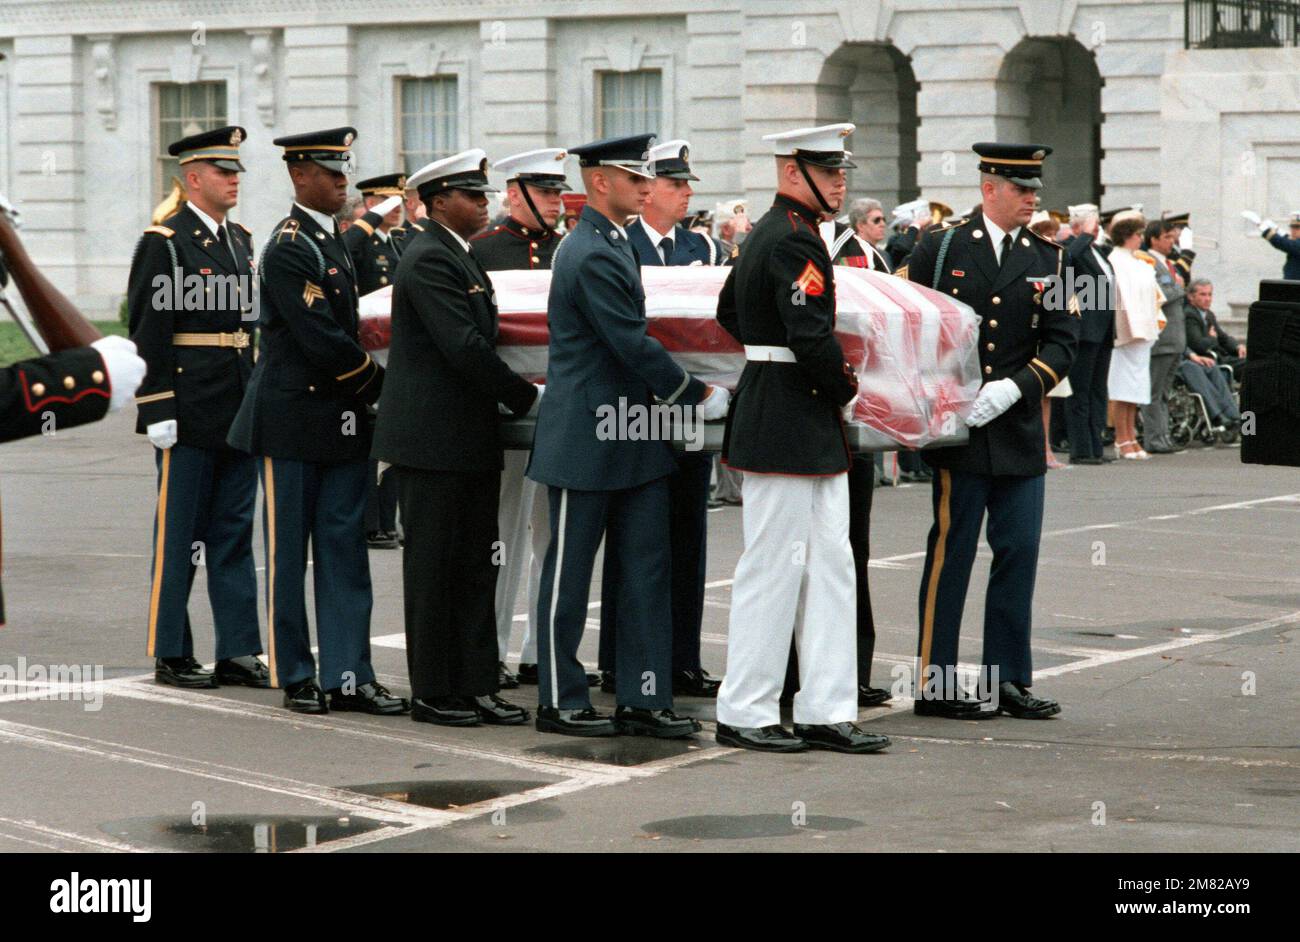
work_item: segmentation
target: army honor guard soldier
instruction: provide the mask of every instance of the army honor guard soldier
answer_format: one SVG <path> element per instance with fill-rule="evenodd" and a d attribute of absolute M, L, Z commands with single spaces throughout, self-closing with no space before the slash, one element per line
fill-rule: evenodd
<path fill-rule="evenodd" d="M 651 134 L 608 139 L 569 150 L 579 157 L 588 203 L 554 259 L 548 307 L 549 351 L 546 392 L 542 399 L 528 476 L 547 486 L 552 533 L 544 564 L 537 608 L 540 705 L 536 725 L 539 730 L 574 735 L 644 734 L 671 739 L 694 734 L 700 725 L 672 713 L 668 561 L 669 477 L 675 466 L 670 442 L 608 429 L 608 412 L 631 409 L 651 417 L 654 397 L 666 405 L 697 406 L 699 418 L 721 418 L 730 394 L 690 377 L 648 333 L 638 262 L 622 223 L 639 210 L 649 192 Z M 624 561 L 605 586 L 618 595 L 617 709 L 613 718 L 593 711 L 579 650 L 586 623 L 592 567 L 602 536 Z"/>
<path fill-rule="evenodd" d="M 372 593 L 362 516 L 371 432 L 366 409 L 379 397 L 384 372 L 358 342 L 358 296 L 353 265 L 332 218 L 346 200 L 354 129 L 345 127 L 278 138 L 296 192 L 292 211 L 276 227 L 264 250 L 259 268 L 261 284 L 260 354 L 228 439 L 232 446 L 258 457 L 265 496 L 264 519 L 271 685 L 285 689 L 285 706 L 294 711 L 319 714 L 333 709 L 385 714 L 404 713 L 409 705 L 376 682 L 370 661 L 369 634 Z M 321 681 L 331 697 L 328 703 L 317 677 L 308 628 L 304 587 L 309 541 L 312 551 Z"/>
<path fill-rule="evenodd" d="M 503 411 L 515 417 L 526 415 L 540 391 L 513 371 L 496 355 L 497 311 L 491 279 L 475 258 L 466 239 L 487 223 L 487 160 L 482 150 L 472 149 L 432 163 L 410 176 L 427 207 L 426 229 L 410 240 L 398 271 L 392 311 L 392 336 L 384 391 L 379 406 L 373 456 L 393 466 L 406 531 L 403 564 L 406 647 L 413 696 L 412 719 L 441 725 L 520 724 L 528 719 L 527 711 L 498 697 L 498 648 L 494 609 L 498 499 L 502 458 L 499 427 Z"/>
<path fill-rule="evenodd" d="M 928 230 L 919 240 L 902 275 L 970 304 L 981 317 L 979 351 L 983 384 L 966 423 L 971 426 L 968 444 L 924 451 L 923 458 L 936 469 L 932 492 L 933 520 L 919 595 L 919 632 L 916 714 L 975 720 L 1001 712 L 1019 718 L 1046 718 L 1060 712 L 1057 702 L 1031 695 L 1032 673 L 1030 638 L 1032 600 L 1042 522 L 1046 466 L 1041 401 L 1067 374 L 1075 355 L 1079 332 L 1078 304 L 1066 285 L 1048 292 L 1062 276 L 1064 249 L 1028 229 L 1047 146 L 977 142 L 982 208 L 954 226 Z M 983 666 L 997 682 L 998 710 L 988 710 L 955 682 L 962 609 L 986 511 L 993 558 L 985 601 Z"/>
<path fill-rule="evenodd" d="M 727 422 L 722 461 L 745 473 L 743 520 L 745 547 L 736 569 L 729 626 L 727 672 L 717 698 L 718 743 L 770 752 L 796 752 L 812 747 L 852 753 L 874 752 L 889 746 L 889 739 L 857 728 L 858 682 L 855 654 L 855 576 L 849 536 L 848 451 L 840 412 L 858 394 L 857 378 L 835 336 L 835 268 L 818 228 L 821 217 L 839 211 L 846 187 L 845 170 L 854 166 L 843 142 L 855 125 L 843 123 L 770 135 L 779 180 L 774 206 L 754 225 L 719 297 L 717 321 L 745 347 L 746 363 Z M 781 726 L 779 702 L 793 637 L 798 651 L 801 688 L 794 698 L 794 735 Z"/>
<path fill-rule="evenodd" d="M 238 198 L 242 128 L 230 126 L 196 134 L 170 144 L 168 152 L 179 159 L 185 198 L 176 213 L 146 229 L 135 250 L 127 287 L 130 333 L 149 369 L 137 396 L 137 432 L 148 436 L 155 449 L 158 491 L 147 635 L 147 654 L 156 659 L 156 681 L 183 687 L 212 687 L 223 684 L 269 687 L 269 671 L 257 656 L 261 651 L 252 534 L 257 485 L 256 460 L 225 443 L 253 369 L 250 333 L 254 324 L 252 285 L 254 270 L 251 232 L 227 218 Z M 204 563 L 216 637 L 216 672 L 205 670 L 195 658 L 187 600 L 199 561 Z"/>

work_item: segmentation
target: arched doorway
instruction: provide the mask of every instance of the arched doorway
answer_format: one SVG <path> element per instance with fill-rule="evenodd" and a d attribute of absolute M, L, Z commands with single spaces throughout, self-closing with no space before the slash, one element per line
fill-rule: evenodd
<path fill-rule="evenodd" d="M 859 126 L 849 143 L 859 168 L 849 173 L 849 198 L 868 196 L 880 200 L 887 209 L 917 197 L 917 83 L 909 60 L 890 44 L 844 44 L 824 62 L 817 84 L 817 124 L 850 121 Z"/>
<path fill-rule="evenodd" d="M 1043 205 L 1058 209 L 1083 202 L 1101 203 L 1101 81 L 1094 55 L 1072 37 L 1025 38 L 1006 56 L 998 76 L 996 125 L 998 140 L 1047 144 L 1054 149 L 1043 169 Z"/>

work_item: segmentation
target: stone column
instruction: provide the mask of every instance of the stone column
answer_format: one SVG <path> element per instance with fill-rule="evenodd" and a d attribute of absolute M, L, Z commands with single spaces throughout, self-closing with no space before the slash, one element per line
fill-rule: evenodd
<path fill-rule="evenodd" d="M 688 130 L 692 146 L 691 164 L 700 181 L 692 185 L 697 194 L 692 203 L 693 209 L 711 210 L 716 202 L 743 194 L 740 160 L 746 145 L 744 138 L 748 132 L 742 117 L 742 15 L 738 12 L 690 13 L 686 18 L 688 37 L 685 69 L 681 74 L 688 96 L 684 118 L 678 125 Z"/>
<path fill-rule="evenodd" d="M 285 49 L 284 66 L 286 74 L 286 133 L 298 133 L 337 126 L 356 126 L 356 82 L 355 41 L 352 27 L 346 26 L 285 27 L 283 39 Z"/>
<path fill-rule="evenodd" d="M 471 145 L 483 147 L 493 159 L 528 150 L 562 145 L 556 141 L 556 72 L 554 27 L 550 19 L 527 19 L 485 20 L 480 23 L 482 76 L 479 88 L 483 111 L 481 126 L 484 130 L 481 143 L 475 140 Z"/>

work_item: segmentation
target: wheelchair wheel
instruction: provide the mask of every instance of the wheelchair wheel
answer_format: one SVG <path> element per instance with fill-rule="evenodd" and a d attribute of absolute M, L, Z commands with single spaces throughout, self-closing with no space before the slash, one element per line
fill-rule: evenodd
<path fill-rule="evenodd" d="M 1225 445 L 1230 445 L 1236 443 L 1240 437 L 1239 427 L 1234 426 L 1217 433 L 1217 439 L 1220 444 Z"/>
<path fill-rule="evenodd" d="M 1193 440 L 1200 417 L 1197 405 L 1187 388 L 1181 382 L 1175 381 L 1166 397 L 1166 402 L 1169 418 L 1170 441 L 1176 448 L 1186 448 Z"/>

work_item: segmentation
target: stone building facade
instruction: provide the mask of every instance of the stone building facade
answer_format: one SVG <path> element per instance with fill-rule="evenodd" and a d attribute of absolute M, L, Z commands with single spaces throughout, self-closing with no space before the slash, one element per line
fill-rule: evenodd
<path fill-rule="evenodd" d="M 262 239 L 288 206 L 291 191 L 272 137 L 316 127 L 353 124 L 361 175 L 412 168 L 437 153 L 478 145 L 494 157 L 534 147 L 573 144 L 604 133 L 642 128 L 691 140 L 699 207 L 743 193 L 759 208 L 770 198 L 771 169 L 762 134 L 803 124 L 851 120 L 860 126 L 850 143 L 862 166 L 851 179 L 851 194 L 876 196 L 889 205 L 920 194 L 964 211 L 978 199 L 972 141 L 1020 137 L 1053 145 L 1043 200 L 1052 208 L 1089 200 L 1109 207 L 1141 202 L 1148 211 L 1191 211 L 1200 270 L 1220 282 L 1220 306 L 1249 304 L 1258 278 L 1278 276 L 1282 257 L 1245 228 L 1237 212 L 1249 206 L 1275 218 L 1300 206 L 1300 49 L 1185 50 L 1183 0 L 665 0 L 535 0 L 531 4 L 439 0 L 0 0 L 0 190 L 22 207 L 27 244 L 59 285 L 96 313 L 113 310 L 123 294 L 131 247 L 170 178 L 164 145 L 177 129 L 231 122 L 248 128 L 240 218 Z"/>

